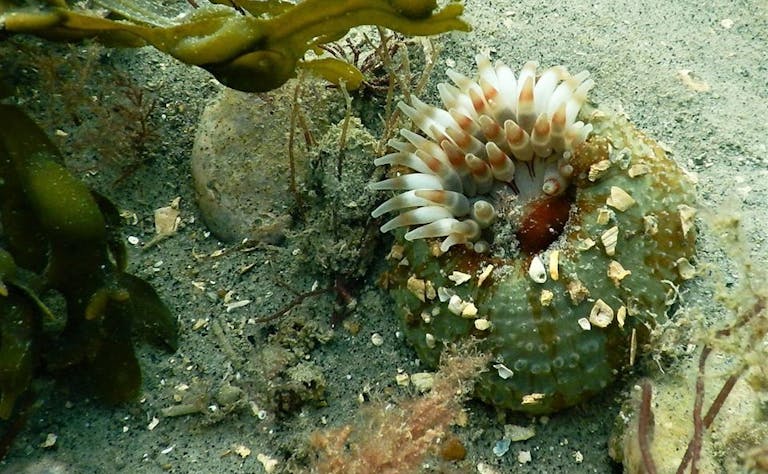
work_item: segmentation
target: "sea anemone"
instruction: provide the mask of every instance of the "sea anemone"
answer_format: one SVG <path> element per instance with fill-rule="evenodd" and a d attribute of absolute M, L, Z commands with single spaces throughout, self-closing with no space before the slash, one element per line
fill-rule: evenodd
<path fill-rule="evenodd" d="M 492 66 L 487 57 L 478 56 L 479 77 L 474 80 L 451 70 L 447 73 L 455 85 L 442 84 L 438 87 L 445 109 L 431 106 L 414 97 L 400 108 L 423 134 L 402 130 L 403 141 L 391 140 L 394 152 L 375 160 L 376 165 L 390 165 L 391 178 L 372 184 L 371 189 L 400 191 L 373 211 L 372 216 L 400 212 L 381 227 L 382 232 L 394 232 L 396 239 L 389 256 L 394 262 L 385 279 L 407 338 L 425 364 L 436 365 L 444 347 L 467 337 L 478 338 L 480 348 L 493 356 L 494 360 L 475 388 L 479 397 L 497 406 L 535 413 L 546 413 L 576 404 L 607 386 L 621 370 L 632 365 L 651 328 L 666 318 L 680 282 L 694 275 L 693 181 L 655 142 L 638 131 L 625 118 L 596 109 L 587 102 L 587 92 L 595 85 L 586 71 L 572 76 L 561 65 L 537 74 L 535 62 L 526 63 L 517 77 L 503 62 Z"/>
<path fill-rule="evenodd" d="M 538 77 L 536 62 L 527 62 L 517 78 L 508 66 L 500 62 L 494 67 L 486 56 L 478 55 L 479 80 L 475 81 L 450 69 L 448 75 L 457 87 L 442 83 L 438 87 L 445 109 L 435 108 L 414 97 L 413 107 L 401 102 L 398 106 L 427 137 L 404 129 L 400 132 L 406 142 L 392 140 L 389 145 L 397 151 L 375 160 L 376 165 L 403 166 L 414 171 L 371 185 L 374 190 L 407 190 L 385 202 L 372 212 L 374 218 L 391 211 L 405 211 L 381 226 L 382 233 L 403 226 L 418 226 L 405 234 L 405 240 L 445 237 L 440 247 L 444 253 L 453 245 L 473 243 L 476 251 L 486 251 L 489 247 L 481 232 L 492 224 L 498 214 L 496 202 L 505 196 L 514 195 L 519 206 L 528 208 L 519 226 L 518 236 L 524 249 L 540 248 L 543 244 L 530 242 L 539 235 L 528 237 L 533 210 L 562 201 L 574 172 L 569 160 L 573 148 L 584 141 L 592 130 L 592 126 L 576 119 L 594 83 L 586 71 L 573 76 L 562 66 L 549 68 Z M 550 234 L 544 247 L 553 241 L 561 231 L 570 206 L 557 206 L 565 212 L 556 228 L 544 230 Z"/>

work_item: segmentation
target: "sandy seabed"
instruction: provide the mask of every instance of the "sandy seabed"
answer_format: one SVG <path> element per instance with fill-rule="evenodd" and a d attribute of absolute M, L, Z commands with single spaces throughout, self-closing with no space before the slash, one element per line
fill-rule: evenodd
<path fill-rule="evenodd" d="M 150 281 L 177 315 L 181 324 L 180 349 L 172 355 L 144 346 L 138 351 L 145 375 L 143 394 L 138 402 L 112 409 L 60 387 L 42 384 L 38 407 L 0 468 L 0 472 L 131 473 L 177 472 L 188 473 L 265 472 L 265 458 L 275 459 L 277 473 L 306 460 L 309 432 L 350 422 L 363 400 L 396 400 L 413 392 L 394 383 L 397 371 L 418 372 L 415 355 L 396 335 L 398 323 L 388 311 L 389 300 L 375 280 L 384 267 L 383 252 L 357 290 L 358 306 L 326 342 L 334 308 L 334 297 L 324 294 L 297 307 L 290 317 L 318 325 L 295 329 L 302 348 L 295 361 L 321 373 L 326 387 L 320 403 L 302 404 L 289 413 L 278 413 L 258 400 L 265 383 L 257 365 L 266 357 L 263 350 L 282 323 L 255 325 L 248 320 L 278 310 L 300 292 L 332 283 L 323 268 L 311 268 L 296 258 L 301 240 L 288 231 L 286 241 L 247 250 L 219 242 L 207 230 L 196 208 L 189 161 L 197 120 L 205 105 L 222 88 L 203 71 L 182 66 L 150 49 L 112 52 L 109 60 L 144 84 L 150 84 L 160 104 L 156 158 L 113 189 L 99 174 L 87 176 L 89 182 L 139 218 L 123 232 L 146 243 L 154 234 L 153 211 L 180 196 L 182 225 L 178 233 L 146 251 L 130 245 L 132 271 Z M 544 66 L 564 64 L 573 72 L 589 70 L 596 83 L 590 99 L 605 108 L 624 113 L 640 129 L 666 146 L 676 161 L 698 178 L 699 204 L 710 213 L 740 213 L 757 267 L 768 265 L 764 229 L 768 228 L 766 197 L 768 193 L 768 69 L 768 4 L 760 1 L 643 1 L 488 2 L 469 0 L 464 14 L 474 31 L 446 34 L 435 40 L 443 47 L 424 100 L 436 103 L 436 84 L 445 80 L 443 72 L 448 66 L 471 75 L 475 70 L 474 57 L 480 51 L 517 68 L 530 59 Z M 424 472 L 477 472 L 479 463 L 501 473 L 607 473 L 621 470 L 608 459 L 607 443 L 615 417 L 637 379 L 630 376 L 591 401 L 543 420 L 513 414 L 504 419 L 479 402 L 467 402 L 468 423 L 454 430 L 468 451 L 466 460 L 427 467 Z M 736 281 L 719 239 L 700 221 L 699 259 Z M 712 283 L 705 275 L 686 285 L 681 309 L 714 307 Z M 492 449 L 509 423 L 536 427 L 534 438 L 512 444 L 505 456 L 497 457 Z M 203 413 L 164 418 L 162 409 L 179 404 L 174 397 L 186 403 L 201 402 Z M 227 406 L 227 386 L 242 388 L 241 400 L 255 402 Z M 249 299 L 252 304 L 227 311 L 222 296 L 231 290 L 232 301 Z M 726 313 L 710 308 L 706 315 L 715 325 Z M 54 447 L 42 447 L 49 433 L 57 435 Z M 518 463 L 519 452 L 530 452 L 531 462 Z M 287 128 L 288 113 L 274 125 Z"/>

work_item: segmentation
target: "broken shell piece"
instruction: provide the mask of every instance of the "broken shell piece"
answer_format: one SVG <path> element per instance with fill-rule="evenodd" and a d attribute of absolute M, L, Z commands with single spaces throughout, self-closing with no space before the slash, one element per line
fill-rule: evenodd
<path fill-rule="evenodd" d="M 251 455 L 251 449 L 243 445 L 238 445 L 233 448 L 233 452 L 238 455 L 242 458 L 246 458 Z"/>
<path fill-rule="evenodd" d="M 525 395 L 522 398 L 522 403 L 523 405 L 530 404 L 534 404 L 539 403 L 544 397 L 545 399 L 546 394 L 542 393 L 533 393 Z"/>
<path fill-rule="evenodd" d="M 577 322 L 580 327 L 584 330 L 589 330 L 591 329 L 591 325 L 588 319 L 586 318 L 580 318 Z"/>
<path fill-rule="evenodd" d="M 157 236 L 170 236 L 176 232 L 181 221 L 180 214 L 179 205 L 181 197 L 177 197 L 168 206 L 155 209 L 154 214 L 155 228 Z"/>
<path fill-rule="evenodd" d="M 471 314 L 474 310 L 474 314 L 477 314 L 477 309 L 473 303 L 466 301 L 462 300 L 459 295 L 453 295 L 449 301 L 448 299 L 448 311 L 449 311 L 457 316 L 472 317 L 470 316 L 464 316 L 465 310 L 467 314 Z M 470 309 L 466 308 L 470 307 Z"/>
<path fill-rule="evenodd" d="M 514 375 L 514 372 L 503 364 L 499 363 L 493 365 L 493 368 L 497 370 L 499 377 L 505 380 L 508 379 Z"/>
<path fill-rule="evenodd" d="M 478 310 L 474 303 L 470 302 L 466 302 L 463 307 L 461 312 L 461 316 L 465 318 L 474 318 L 477 316 Z"/>
<path fill-rule="evenodd" d="M 449 301 L 449 300 L 455 293 L 454 291 L 445 287 L 438 287 L 437 291 L 437 295 L 440 302 L 444 302 Z"/>
<path fill-rule="evenodd" d="M 427 347 L 431 349 L 435 347 L 436 345 L 436 340 L 433 334 L 429 333 L 425 333 L 425 342 Z"/>
<path fill-rule="evenodd" d="M 594 240 L 590 238 L 584 238 L 586 239 L 579 240 L 576 246 L 577 249 L 581 251 L 585 251 L 590 249 L 596 245 L 594 244 L 596 244 Z"/>
<path fill-rule="evenodd" d="M 606 199 L 606 204 L 616 209 L 621 212 L 625 211 L 631 207 L 636 203 L 635 199 L 630 196 L 626 191 L 621 188 L 613 185 L 610 189 L 610 196 Z"/>
<path fill-rule="evenodd" d="M 457 271 L 453 271 L 451 275 L 448 276 L 448 279 L 454 282 L 456 286 L 463 284 L 471 279 L 471 275 L 469 274 Z"/>
<path fill-rule="evenodd" d="M 544 264 L 538 255 L 533 257 L 530 264 L 529 269 L 529 275 L 534 282 L 538 283 L 542 283 L 546 282 L 547 278 L 546 270 Z"/>
<path fill-rule="evenodd" d="M 618 238 L 618 226 L 614 226 L 604 232 L 601 236 L 601 240 L 605 249 L 606 255 L 614 256 Z"/>
<path fill-rule="evenodd" d="M 633 178 L 646 174 L 650 171 L 650 167 L 645 164 L 636 164 L 630 166 L 627 172 L 630 177 Z"/>
<path fill-rule="evenodd" d="M 586 298 L 591 294 L 588 289 L 580 280 L 576 279 L 576 280 L 571 281 L 566 285 L 566 289 L 570 297 L 573 304 L 576 305 L 582 302 Z"/>
<path fill-rule="evenodd" d="M 434 300 L 437 295 L 436 291 L 432 282 L 427 280 L 425 283 L 425 290 L 424 294 L 427 299 L 430 300 Z"/>
<path fill-rule="evenodd" d="M 590 313 L 589 322 L 596 327 L 605 328 L 613 321 L 614 315 L 614 310 L 601 299 L 598 299 L 595 303 Z"/>
<path fill-rule="evenodd" d="M 619 286 L 621 281 L 632 273 L 631 271 L 625 269 L 618 261 L 612 260 L 608 266 L 607 276 L 614 282 L 615 286 Z"/>
<path fill-rule="evenodd" d="M 653 215 L 647 215 L 643 217 L 644 223 L 644 230 L 647 235 L 655 235 L 658 231 L 658 219 Z"/>
<path fill-rule="evenodd" d="M 492 273 L 494 269 L 494 265 L 487 265 L 483 270 L 481 274 L 478 277 L 478 281 L 477 286 L 480 287 Z"/>
<path fill-rule="evenodd" d="M 403 245 L 397 244 L 396 243 L 392 245 L 389 254 L 384 258 L 399 261 L 403 259 L 405 249 Z"/>
<path fill-rule="evenodd" d="M 626 307 L 622 305 L 617 311 L 616 315 L 616 319 L 618 324 L 621 329 L 622 327 L 623 329 L 626 318 L 627 313 L 627 309 Z"/>
<path fill-rule="evenodd" d="M 588 177 L 589 181 L 595 182 L 601 176 L 609 169 L 611 165 L 610 161 L 606 159 L 594 164 L 590 166 Z"/>
<path fill-rule="evenodd" d="M 225 311 L 228 313 L 234 310 L 245 306 L 251 303 L 251 300 L 247 299 L 243 300 L 241 300 L 230 303 L 226 303 L 225 306 Z"/>
<path fill-rule="evenodd" d="M 419 372 L 411 375 L 410 380 L 411 382 L 418 391 L 422 393 L 426 392 L 432 389 L 434 382 L 434 374 L 427 372 Z"/>
<path fill-rule="evenodd" d="M 696 269 L 685 257 L 679 258 L 676 262 L 676 264 L 680 277 L 686 280 L 694 278 L 696 274 Z"/>
<path fill-rule="evenodd" d="M 559 278 L 559 260 L 560 250 L 553 250 L 549 256 L 549 270 L 550 278 L 556 282 Z"/>
<path fill-rule="evenodd" d="M 613 216 L 613 212 L 609 209 L 605 208 L 598 209 L 597 224 L 604 225 L 608 224 Z"/>
<path fill-rule="evenodd" d="M 553 292 L 549 290 L 543 289 L 541 292 L 540 298 L 540 302 L 542 306 L 548 306 L 552 303 L 554 296 Z"/>
<path fill-rule="evenodd" d="M 425 291 L 426 293 L 426 284 L 424 280 L 416 278 L 413 274 L 407 281 L 406 285 L 408 290 L 417 297 L 420 301 L 425 302 L 426 298 Z"/>
<path fill-rule="evenodd" d="M 683 235 L 683 236 L 687 236 L 688 231 L 694 226 L 694 218 L 696 213 L 696 209 L 690 206 L 682 204 L 684 205 L 678 205 L 678 209 L 680 217 Z"/>
<path fill-rule="evenodd" d="M 490 329 L 491 325 L 490 321 L 484 318 L 479 318 L 474 321 L 474 325 L 477 330 L 484 331 Z"/>

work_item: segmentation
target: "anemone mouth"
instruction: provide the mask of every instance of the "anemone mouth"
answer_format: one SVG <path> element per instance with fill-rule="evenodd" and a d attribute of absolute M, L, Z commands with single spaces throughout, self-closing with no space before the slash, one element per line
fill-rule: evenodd
<path fill-rule="evenodd" d="M 567 222 L 573 200 L 570 184 L 574 171 L 570 161 L 572 148 L 585 141 L 593 127 L 576 119 L 586 100 L 586 93 L 595 85 L 586 71 L 573 76 L 562 66 L 553 67 L 537 75 L 535 62 L 527 62 L 517 77 L 508 66 L 500 62 L 493 66 L 485 56 L 477 56 L 479 75 L 475 81 L 449 69 L 448 76 L 456 86 L 441 83 L 438 87 L 445 109 L 433 107 L 414 97 L 411 106 L 400 102 L 399 107 L 425 135 L 403 129 L 400 134 L 406 141 L 392 140 L 388 144 L 396 151 L 375 160 L 375 164 L 403 167 L 411 171 L 371 185 L 370 189 L 403 191 L 372 211 L 374 218 L 396 210 L 399 214 L 381 227 L 382 232 L 409 226 L 405 240 L 442 238 L 440 249 L 446 253 L 453 245 L 466 245 L 478 252 L 487 252 L 507 239 L 499 237 L 510 230 L 499 229 L 498 221 L 512 222 L 515 237 L 521 250 L 532 253 L 545 249 L 561 234 Z"/>

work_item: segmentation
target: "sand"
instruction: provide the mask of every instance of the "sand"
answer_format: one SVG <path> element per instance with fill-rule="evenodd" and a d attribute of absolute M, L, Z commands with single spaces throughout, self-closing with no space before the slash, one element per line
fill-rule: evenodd
<path fill-rule="evenodd" d="M 144 371 L 143 393 L 136 403 L 110 408 L 63 384 L 38 383 L 38 405 L 7 458 L 0 462 L 0 472 L 130 473 L 189 473 L 265 472 L 266 459 L 274 459 L 276 472 L 305 467 L 311 458 L 306 439 L 313 430 L 350 423 L 362 405 L 399 400 L 414 390 L 396 385 L 395 374 L 421 372 L 413 352 L 397 337 L 397 323 L 388 311 L 389 300 L 376 281 L 384 267 L 385 245 L 374 248 L 363 278 L 351 287 L 358 305 L 341 324 L 333 318 L 337 303 L 331 293 L 309 298 L 279 322 L 256 324 L 252 319 L 280 310 L 299 293 L 333 284 L 333 265 L 351 265 L 331 259 L 314 265 L 305 258 L 314 235 L 327 229 L 320 219 L 302 221 L 285 230 L 285 239 L 276 244 L 260 244 L 250 248 L 220 242 L 208 232 L 196 207 L 188 160 L 197 122 L 204 106 L 222 88 L 206 72 L 180 64 L 152 50 L 113 51 L 104 60 L 151 89 L 159 104 L 154 118 L 160 137 L 149 152 L 154 158 L 115 187 L 105 171 L 81 175 L 139 219 L 123 231 L 145 243 L 154 236 L 153 211 L 180 196 L 182 224 L 177 234 L 146 250 L 129 243 L 132 271 L 151 282 L 181 321 L 180 349 L 173 355 L 144 345 L 138 350 Z M 482 52 L 516 66 L 533 59 L 544 66 L 564 64 L 572 71 L 589 70 L 597 85 L 590 96 L 601 107 L 625 113 L 636 126 L 666 146 L 679 164 L 698 177 L 700 206 L 710 214 L 733 213 L 742 217 L 756 266 L 768 265 L 764 231 L 768 226 L 765 197 L 768 193 L 768 70 L 768 4 L 760 2 L 647 1 L 484 2 L 467 0 L 465 17 L 474 31 L 446 34 L 435 40 L 443 48 L 426 94 L 432 103 L 447 66 L 472 74 L 475 54 Z M 477 401 L 466 402 L 467 424 L 453 429 L 468 451 L 465 461 L 430 463 L 423 472 L 478 472 L 478 464 L 492 472 L 607 473 L 621 470 L 608 459 L 607 442 L 618 410 L 641 375 L 662 376 L 645 363 L 640 370 L 583 405 L 543 419 L 501 414 Z M 740 280 L 713 231 L 700 219 L 699 262 L 726 270 L 709 272 L 685 287 L 681 309 L 706 308 L 713 323 L 728 314 L 712 306 L 712 283 L 724 275 L 732 283 Z M 326 385 L 320 401 L 275 403 L 266 396 L 276 394 L 271 375 L 285 385 L 290 377 Z M 505 423 L 535 427 L 535 437 L 514 443 L 503 456 L 494 455 L 493 445 L 503 437 Z M 163 417 L 164 408 L 197 403 L 201 412 L 183 416 Z M 23 101 L 33 110 L 44 108 L 46 97 L 29 93 Z M 289 129 L 286 110 L 275 112 L 275 126 Z M 248 299 L 252 303 L 227 311 L 227 303 Z M 53 447 L 43 447 L 49 433 L 57 436 Z M 530 452 L 530 462 L 518 463 L 520 452 Z M 288 367 L 300 367 L 304 374 L 289 373 Z"/>

